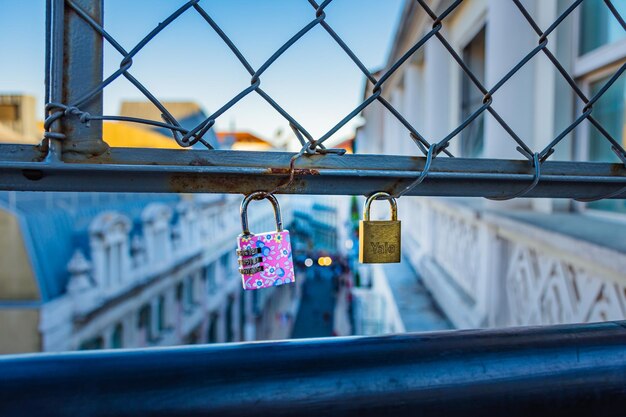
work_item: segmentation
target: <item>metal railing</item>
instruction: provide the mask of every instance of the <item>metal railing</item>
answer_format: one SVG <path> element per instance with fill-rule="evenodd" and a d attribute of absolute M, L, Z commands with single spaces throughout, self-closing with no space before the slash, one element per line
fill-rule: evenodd
<path fill-rule="evenodd" d="M 626 330 L 623 321 L 587 325 L 443 332 L 379 337 L 359 337 L 296 341 L 117 351 L 104 351 L 0 357 L 0 412 L 1 416 L 62 415 L 116 416 L 123 415 L 196 416 L 220 415 L 331 416 L 429 415 L 448 416 L 621 416 L 626 406 Z"/>

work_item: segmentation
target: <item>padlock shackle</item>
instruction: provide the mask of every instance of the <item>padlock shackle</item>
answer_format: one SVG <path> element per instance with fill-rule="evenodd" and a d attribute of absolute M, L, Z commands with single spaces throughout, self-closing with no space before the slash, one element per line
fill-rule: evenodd
<path fill-rule="evenodd" d="M 391 220 L 396 222 L 397 218 L 397 204 L 395 198 L 390 195 L 389 193 L 381 191 L 382 192 L 377 192 L 367 197 L 364 207 L 363 216 L 364 221 L 370 221 L 370 211 L 371 205 L 374 200 L 381 199 L 386 199 L 390 202 L 391 210 Z"/>
<path fill-rule="evenodd" d="M 279 203 L 276 198 L 273 194 L 269 194 L 263 191 L 256 191 L 246 196 L 243 200 L 240 207 L 241 223 L 242 227 L 243 235 L 250 235 L 248 223 L 248 217 L 247 212 L 248 204 L 253 200 L 258 200 L 265 199 L 269 200 L 272 205 L 274 209 L 276 224 L 276 231 L 281 233 L 282 229 L 282 220 Z"/>

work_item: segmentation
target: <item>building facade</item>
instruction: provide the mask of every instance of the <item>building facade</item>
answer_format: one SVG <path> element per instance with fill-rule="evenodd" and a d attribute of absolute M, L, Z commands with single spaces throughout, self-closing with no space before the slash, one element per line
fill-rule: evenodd
<path fill-rule="evenodd" d="M 402 197 L 398 203 L 403 224 L 403 248 L 406 258 L 455 327 L 463 328 L 601 321 L 626 318 L 626 201 L 613 200 L 585 203 L 554 199 L 519 199 L 503 202 L 474 199 Z M 429 141 L 441 140 L 482 104 L 483 95 L 471 82 L 441 43 L 434 36 L 385 83 L 382 94 Z M 538 37 L 513 2 L 497 0 L 467 0 L 444 20 L 441 32 L 487 89 L 496 84 L 511 68 L 538 44 Z M 493 107 L 531 149 L 542 149 L 581 113 L 584 104 L 545 56 L 540 52 L 493 95 Z M 626 32 L 601 0 L 587 0 L 549 35 L 549 48 L 588 97 L 597 92 L 626 59 Z M 357 131 L 356 152 L 421 156 L 406 130 L 387 110 L 375 102 L 362 112 L 366 123 Z M 450 149 L 455 156 L 479 158 L 524 159 L 515 149 L 514 141 L 487 111 L 450 142 Z M 620 162 L 598 130 L 584 122 L 557 146 L 551 160 Z M 416 1 L 406 2 L 385 70 L 432 28 L 433 22 Z M 593 115 L 623 146 L 626 142 L 624 133 L 626 77 L 622 76 L 593 107 Z M 528 0 L 522 3 L 544 31 L 573 2 L 560 0 Z M 428 1 L 435 13 L 441 13 L 452 2 Z M 626 15 L 626 3 L 614 2 L 620 14 Z M 363 95 L 370 96 L 372 87 L 368 84 Z"/>
<path fill-rule="evenodd" d="M 283 338 L 289 337 L 292 323 L 281 318 L 295 315 L 299 299 L 299 287 L 291 286 L 248 292 L 242 290 L 235 251 L 236 236 L 241 232 L 239 209 L 240 199 L 234 196 L 204 195 L 199 196 L 55 193 L 20 193 L 6 192 L 1 195 L 2 247 L 7 248 L 0 256 L 0 334 L 12 336 L 0 340 L 0 353 L 108 348 L 125 348 Z M 259 230 L 274 230 L 274 216 L 271 207 L 260 206 L 250 213 L 250 224 Z M 291 211 L 286 200 L 282 207 L 285 224 L 291 223 Z"/>

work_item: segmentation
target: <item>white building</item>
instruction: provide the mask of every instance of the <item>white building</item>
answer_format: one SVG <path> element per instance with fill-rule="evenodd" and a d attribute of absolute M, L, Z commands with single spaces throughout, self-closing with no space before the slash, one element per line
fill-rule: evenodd
<path fill-rule="evenodd" d="M 455 327 L 462 328 L 600 321 L 626 318 L 626 201 L 608 200 L 588 204 L 556 199 L 518 199 L 501 203 L 484 200 L 404 197 L 398 201 L 403 228 L 403 253 Z M 434 36 L 383 85 L 383 94 L 429 142 L 441 140 L 482 104 L 483 96 Z M 520 59 L 538 45 L 539 38 L 511 0 L 467 0 L 444 20 L 441 32 L 488 90 L 496 84 Z M 493 107 L 532 149 L 541 150 L 580 114 L 584 105 L 541 51 L 493 95 Z M 548 46 L 588 97 L 594 94 L 626 59 L 626 33 L 601 0 L 587 0 L 550 34 Z M 366 124 L 357 132 L 356 149 L 358 153 L 421 155 L 404 127 L 376 101 L 362 112 Z M 515 144 L 496 120 L 485 112 L 450 143 L 450 150 L 455 156 L 515 159 L 524 159 L 515 149 Z M 619 161 L 599 132 L 585 121 L 558 145 L 551 160 Z M 384 72 L 432 27 L 433 22 L 416 1 L 407 0 Z M 626 76 L 622 76 L 593 107 L 593 114 L 616 139 L 624 143 Z M 522 1 L 543 31 L 573 2 L 561 0 L 528 0 Z M 427 2 L 438 15 L 452 2 L 435 0 Z M 626 2 L 613 2 L 622 16 L 626 16 Z M 402 321 L 393 311 L 380 319 L 384 321 Z M 386 329 L 402 328 L 402 324 L 384 323 Z M 364 96 L 372 94 L 372 84 L 367 84 Z"/>
<path fill-rule="evenodd" d="M 0 274 L 0 335 L 14 335 L 0 340 L 0 353 L 105 348 L 122 348 L 285 338 L 289 337 L 293 323 L 280 318 L 295 315 L 299 300 L 299 286 L 287 286 L 259 291 L 243 292 L 236 257 L 236 236 L 241 233 L 238 196 L 201 195 L 197 196 L 75 193 L 6 193 L 1 195 L 3 238 L 2 247 L 11 249 L 0 254 L 0 263 L 4 269 Z M 274 215 L 270 205 L 258 205 L 248 212 L 252 230 L 275 230 Z M 288 199 L 281 199 L 284 224 L 292 223 Z"/>

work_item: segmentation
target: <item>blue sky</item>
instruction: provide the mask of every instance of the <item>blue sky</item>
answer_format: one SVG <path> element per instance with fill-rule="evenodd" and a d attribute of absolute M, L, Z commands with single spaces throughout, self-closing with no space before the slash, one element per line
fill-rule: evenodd
<path fill-rule="evenodd" d="M 162 100 L 191 100 L 199 102 L 207 112 L 214 111 L 250 84 L 250 77 L 227 47 L 197 13 L 192 8 L 168 27 L 137 55 L 130 72 Z M 315 137 L 321 136 L 358 104 L 361 97 L 364 78 L 358 69 L 319 24 L 282 56 L 261 77 L 261 87 L 289 112 Z M 283 43 L 315 17 L 315 11 L 306 0 L 202 0 L 201 4 L 241 50 L 253 67 L 258 67 Z M 43 114 L 44 72 L 44 0 L 0 0 L 0 56 L 7 57 L 0 66 L 0 93 L 13 92 L 30 94 L 38 97 L 39 111 Z M 327 21 L 371 70 L 384 65 L 399 16 L 403 0 L 336 0 L 327 7 Z M 105 27 L 128 51 L 146 34 L 184 2 L 180 0 L 105 0 Z M 288 129 L 284 119 L 256 94 L 251 94 L 217 120 L 217 130 L 239 129 L 251 131 L 272 139 L 277 129 Z M 142 99 L 141 93 L 121 77 L 105 90 L 105 114 L 117 114 L 121 101 Z M 118 68 L 121 56 L 107 44 L 105 48 L 105 76 Z M 335 135 L 337 140 L 349 136 L 353 123 Z"/>

